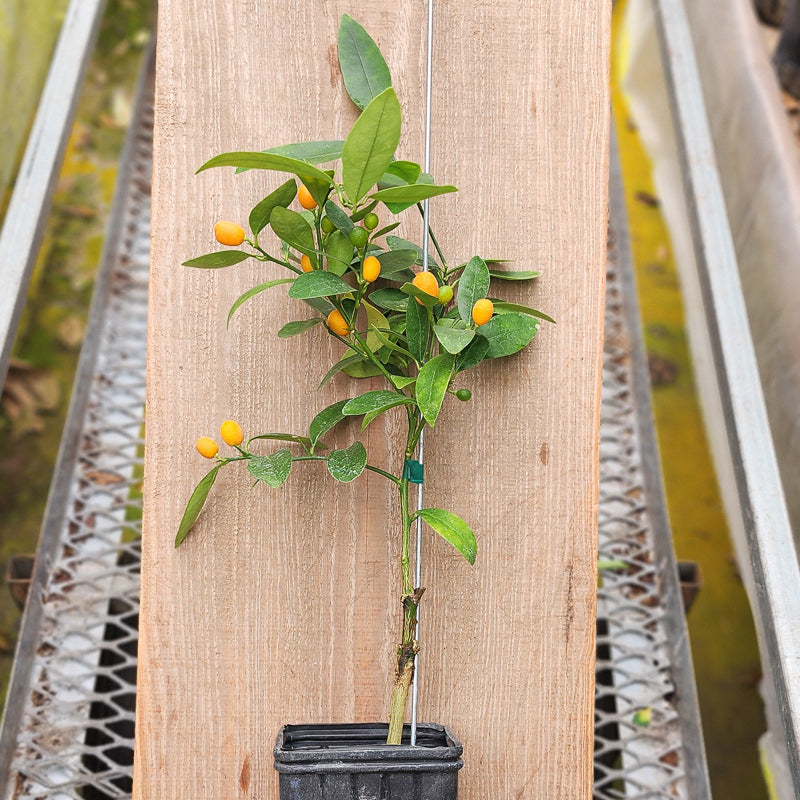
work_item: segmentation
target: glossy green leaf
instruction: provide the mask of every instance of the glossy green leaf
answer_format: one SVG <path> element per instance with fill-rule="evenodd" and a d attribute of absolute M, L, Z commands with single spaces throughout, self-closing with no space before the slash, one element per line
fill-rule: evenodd
<path fill-rule="evenodd" d="M 329 200 L 325 205 L 325 211 L 327 216 L 337 229 L 345 234 L 349 234 L 355 226 L 349 216 L 335 203 Z"/>
<path fill-rule="evenodd" d="M 353 289 L 342 278 L 330 272 L 322 270 L 316 270 L 297 276 L 287 295 L 294 299 L 302 299 L 318 297 L 327 297 L 349 293 Z"/>
<path fill-rule="evenodd" d="M 416 383 L 416 398 L 420 411 L 428 424 L 433 427 L 441 409 L 453 372 L 455 358 L 452 354 L 446 353 L 434 357 L 420 368 Z"/>
<path fill-rule="evenodd" d="M 536 271 L 520 271 L 498 270 L 490 270 L 490 276 L 501 280 L 520 281 L 532 280 L 540 276 L 540 272 Z"/>
<path fill-rule="evenodd" d="M 456 371 L 461 372 L 476 366 L 486 358 L 489 348 L 489 341 L 485 338 L 481 336 L 476 336 L 472 341 L 459 355 L 456 361 Z"/>
<path fill-rule="evenodd" d="M 291 173 L 303 180 L 318 180 L 331 184 L 333 179 L 325 172 L 304 161 L 282 155 L 267 153 L 238 151 L 219 154 L 206 162 L 197 170 L 197 174 L 210 168 L 227 166 L 240 167 L 247 169 L 263 169 Z"/>
<path fill-rule="evenodd" d="M 423 362 L 428 342 L 429 331 L 428 310 L 417 302 L 408 302 L 406 312 L 406 335 L 410 351 L 417 362 Z"/>
<path fill-rule="evenodd" d="M 242 304 L 254 296 L 264 291 L 279 285 L 295 282 L 295 278 L 284 278 L 269 281 L 250 288 L 235 301 L 228 313 L 226 325 L 229 325 L 231 319 L 234 314 Z"/>
<path fill-rule="evenodd" d="M 311 442 L 309 438 L 286 433 L 267 433 L 251 437 L 246 441 L 245 450 L 249 450 L 250 443 L 257 440 L 275 440 L 291 442 L 302 445 L 308 451 L 311 447 Z"/>
<path fill-rule="evenodd" d="M 208 254 L 183 262 L 182 266 L 209 269 L 216 269 L 235 265 L 251 257 L 249 254 L 238 250 L 227 250 Z"/>
<path fill-rule="evenodd" d="M 494 308 L 496 312 L 501 313 L 518 312 L 541 319 L 548 322 L 555 323 L 555 320 L 546 314 L 533 308 L 518 304 L 498 300 L 494 300 Z"/>
<path fill-rule="evenodd" d="M 293 248 L 311 257 L 312 263 L 316 263 L 316 252 L 313 229 L 302 215 L 292 210 L 277 206 L 272 209 L 270 220 L 270 226 L 279 238 Z"/>
<path fill-rule="evenodd" d="M 347 368 L 363 360 L 363 358 L 359 355 L 356 354 L 352 355 L 346 356 L 332 366 L 327 372 L 317 388 L 322 388 L 326 383 L 338 373 L 343 371 Z"/>
<path fill-rule="evenodd" d="M 342 159 L 342 171 L 343 187 L 351 202 L 357 203 L 368 193 L 387 168 L 398 145 L 401 126 L 401 109 L 393 88 L 388 88 L 372 100 L 354 124 L 345 142 Z"/>
<path fill-rule="evenodd" d="M 405 283 L 400 286 L 400 291 L 404 293 L 419 299 L 425 307 L 431 308 L 438 303 L 438 295 L 435 296 L 423 291 L 411 283 Z"/>
<path fill-rule="evenodd" d="M 409 377 L 400 375 L 391 375 L 391 381 L 398 389 L 402 389 L 408 387 L 416 382 L 416 378 Z"/>
<path fill-rule="evenodd" d="M 477 545 L 474 533 L 464 520 L 451 512 L 438 508 L 426 508 L 418 511 L 412 515 L 412 519 L 420 517 L 435 531 L 458 550 L 470 564 L 474 565 L 477 554 Z"/>
<path fill-rule="evenodd" d="M 423 248 L 414 243 L 401 237 L 391 236 L 387 236 L 386 241 L 391 250 L 412 250 L 417 254 L 416 263 L 421 265 L 423 258 Z M 436 261 L 429 255 L 429 263 L 436 265 Z"/>
<path fill-rule="evenodd" d="M 417 262 L 417 251 L 410 249 L 403 250 L 391 250 L 380 253 L 377 257 L 381 264 L 381 277 L 385 278 L 394 276 L 398 274 L 406 275 L 410 272 L 409 268 Z"/>
<path fill-rule="evenodd" d="M 272 211 L 276 206 L 286 207 L 293 201 L 297 193 L 297 184 L 295 179 L 290 179 L 279 187 L 256 205 L 252 210 L 249 216 L 249 225 L 254 234 L 258 235 L 269 222 Z"/>
<path fill-rule="evenodd" d="M 397 289 L 393 288 L 384 288 L 372 291 L 369 295 L 370 302 L 378 306 L 387 310 L 400 311 L 405 312 L 409 301 L 409 296 Z"/>
<path fill-rule="evenodd" d="M 366 312 L 368 328 L 366 339 L 366 344 L 370 351 L 374 353 L 378 351 L 384 344 L 378 336 L 374 332 L 373 328 L 389 328 L 388 321 L 381 311 L 370 303 L 364 301 L 362 304 Z"/>
<path fill-rule="evenodd" d="M 387 65 L 376 43 L 361 25 L 345 13 L 342 17 L 338 33 L 338 59 L 346 89 L 353 102 L 363 111 L 371 101 L 391 85 L 391 76 Z"/>
<path fill-rule="evenodd" d="M 312 197 L 320 207 L 325 204 L 330 193 L 334 174 L 333 170 L 324 170 L 331 177 L 331 181 L 322 181 L 314 179 L 305 179 L 304 184 Z M 309 210 L 308 213 L 313 221 L 313 215 Z"/>
<path fill-rule="evenodd" d="M 477 330 L 478 334 L 490 342 L 485 358 L 496 358 L 511 355 L 521 350 L 530 343 L 538 331 L 540 324 L 537 319 L 526 314 L 518 313 L 506 313 L 495 316 Z"/>
<path fill-rule="evenodd" d="M 266 149 L 261 153 L 279 155 L 310 163 L 316 165 L 339 159 L 341 155 L 344 140 L 333 140 L 331 141 L 306 142 L 284 145 Z M 248 171 L 247 167 L 237 167 L 236 174 Z"/>
<path fill-rule="evenodd" d="M 334 230 L 327 238 L 325 242 L 324 249 L 327 259 L 327 265 L 328 271 L 336 275 L 343 276 L 350 266 L 355 251 L 353 246 L 348 237 L 339 230 Z"/>
<path fill-rule="evenodd" d="M 352 416 L 376 412 L 382 412 L 400 405 L 414 404 L 412 399 L 393 391 L 387 390 L 375 390 L 349 400 L 342 409 L 343 415 Z"/>
<path fill-rule="evenodd" d="M 447 319 L 442 319 L 434 325 L 434 331 L 437 338 L 441 345 L 448 353 L 455 354 L 459 353 L 472 341 L 475 336 L 475 329 L 468 328 L 461 320 Z"/>
<path fill-rule="evenodd" d="M 305 332 L 322 322 L 322 318 L 313 318 L 313 319 L 294 321 L 288 323 L 281 328 L 277 334 L 279 338 L 289 338 Z"/>
<path fill-rule="evenodd" d="M 360 357 L 355 363 L 349 364 L 342 368 L 343 372 L 348 375 L 359 379 L 373 377 L 382 374 L 380 369 L 373 363 Z"/>
<path fill-rule="evenodd" d="M 342 400 L 327 407 L 317 414 L 310 424 L 309 433 L 312 449 L 315 447 L 321 436 L 322 436 L 346 417 L 341 411 L 349 400 Z"/>
<path fill-rule="evenodd" d="M 387 167 L 386 174 L 398 178 L 406 184 L 412 184 L 416 183 L 421 173 L 421 169 L 420 165 L 414 162 L 405 160 L 395 160 Z M 395 182 L 390 185 L 398 185 Z"/>
<path fill-rule="evenodd" d="M 448 185 L 440 186 L 416 183 L 412 185 L 401 185 L 379 190 L 371 194 L 372 198 L 385 203 L 413 203 L 444 194 L 458 191 L 456 187 Z"/>
<path fill-rule="evenodd" d="M 332 477 L 341 482 L 348 483 L 360 476 L 366 467 L 367 459 L 367 452 L 362 442 L 356 441 L 348 449 L 334 450 L 327 457 L 327 468 Z"/>
<path fill-rule="evenodd" d="M 367 214 L 372 212 L 378 206 L 378 201 L 372 201 L 351 215 L 351 220 L 355 223 L 363 220 Z"/>
<path fill-rule="evenodd" d="M 341 158 L 344 140 L 330 140 L 328 141 L 304 142 L 279 146 L 267 149 L 264 153 L 279 155 L 315 164 L 326 163 Z"/>
<path fill-rule="evenodd" d="M 490 281 L 489 271 L 485 261 L 476 255 L 467 264 L 463 271 L 458 285 L 457 296 L 457 307 L 462 320 L 469 325 L 472 321 L 472 310 L 476 301 L 488 296 Z"/>
<path fill-rule="evenodd" d="M 399 222 L 394 222 L 375 231 L 373 235 L 373 240 L 377 239 L 393 231 L 399 227 L 401 223 Z"/>
<path fill-rule="evenodd" d="M 248 472 L 255 478 L 273 488 L 278 488 L 284 484 L 291 470 L 293 459 L 291 451 L 287 448 L 282 448 L 276 452 L 266 456 L 251 456 L 248 462 Z"/>
<path fill-rule="evenodd" d="M 175 541 L 176 548 L 183 541 L 191 530 L 204 505 L 210 490 L 214 483 L 220 468 L 223 464 L 218 464 L 210 470 L 198 484 L 192 493 L 188 502 L 179 526 Z"/>

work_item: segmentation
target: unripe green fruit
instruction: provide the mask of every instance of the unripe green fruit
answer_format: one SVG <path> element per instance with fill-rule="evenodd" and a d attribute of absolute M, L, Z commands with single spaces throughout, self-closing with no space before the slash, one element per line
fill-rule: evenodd
<path fill-rule="evenodd" d="M 361 227 L 356 227 L 349 233 L 349 240 L 356 248 L 362 248 L 366 245 L 368 238 L 368 231 Z"/>
<path fill-rule="evenodd" d="M 444 285 L 439 288 L 438 293 L 438 302 L 443 305 L 445 305 L 451 301 L 453 297 L 453 290 L 451 286 L 447 285 Z"/>
<path fill-rule="evenodd" d="M 376 214 L 371 212 L 365 216 L 363 222 L 364 226 L 368 231 L 372 231 L 377 227 L 379 223 L 379 219 Z"/>
<path fill-rule="evenodd" d="M 455 392 L 457 398 L 461 401 L 466 402 L 470 400 L 472 396 L 472 392 L 468 389 L 460 389 Z"/>
<path fill-rule="evenodd" d="M 335 226 L 331 220 L 327 216 L 322 218 L 321 223 L 321 227 L 324 233 L 329 234 L 335 230 Z"/>

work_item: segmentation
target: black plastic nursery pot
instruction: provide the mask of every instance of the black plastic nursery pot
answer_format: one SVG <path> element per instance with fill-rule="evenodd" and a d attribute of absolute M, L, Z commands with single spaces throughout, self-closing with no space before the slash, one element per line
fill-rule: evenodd
<path fill-rule="evenodd" d="M 434 724 L 418 724 L 416 746 L 410 746 L 410 726 L 404 726 L 403 744 L 391 746 L 385 744 L 388 728 L 386 723 L 366 723 L 362 724 L 340 724 L 286 725 L 279 731 L 274 750 L 275 768 L 280 774 L 280 800 L 457 800 L 458 771 L 463 765 L 461 744 L 447 727 Z"/>

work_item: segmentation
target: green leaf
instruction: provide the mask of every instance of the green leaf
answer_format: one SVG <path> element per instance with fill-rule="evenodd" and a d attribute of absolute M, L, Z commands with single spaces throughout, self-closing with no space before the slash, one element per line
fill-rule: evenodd
<path fill-rule="evenodd" d="M 555 323 L 554 319 L 542 312 L 527 306 L 498 300 L 494 300 L 494 309 L 498 312 L 517 312 L 533 316 L 548 322 Z"/>
<path fill-rule="evenodd" d="M 318 297 L 325 297 L 344 294 L 352 292 L 352 288 L 340 277 L 330 272 L 322 270 L 314 270 L 296 277 L 287 295 L 294 299 L 302 299 Z"/>
<path fill-rule="evenodd" d="M 474 533 L 464 520 L 451 512 L 440 508 L 426 508 L 418 511 L 412 515 L 412 520 L 417 517 L 422 518 L 429 526 L 457 549 L 472 566 L 475 562 L 477 553 L 477 546 Z"/>
<path fill-rule="evenodd" d="M 342 414 L 349 416 L 354 416 L 376 412 L 381 413 L 397 406 L 413 404 L 414 400 L 391 390 L 375 390 L 361 395 L 348 401 L 342 408 Z"/>
<path fill-rule="evenodd" d="M 188 502 L 179 526 L 175 541 L 176 548 L 183 541 L 191 530 L 204 505 L 210 490 L 215 481 L 220 468 L 223 464 L 218 464 L 208 472 L 195 488 Z"/>
<path fill-rule="evenodd" d="M 435 296 L 423 291 L 411 283 L 405 283 L 400 287 L 400 291 L 419 299 L 425 307 L 431 308 L 438 303 L 438 295 Z"/>
<path fill-rule="evenodd" d="M 377 207 L 378 201 L 372 201 L 360 209 L 351 215 L 351 219 L 354 223 L 361 221 L 365 218 L 368 213 L 370 213 Z"/>
<path fill-rule="evenodd" d="M 293 283 L 296 278 L 285 278 L 283 279 L 277 279 L 266 282 L 251 288 L 241 295 L 234 303 L 228 313 L 226 325 L 229 325 L 231 319 L 234 314 L 242 304 L 252 297 L 266 290 L 282 284 Z"/>
<path fill-rule="evenodd" d="M 463 322 L 459 320 L 447 319 L 442 319 L 434 325 L 434 331 L 437 338 L 443 347 L 448 353 L 455 354 L 459 353 L 472 341 L 475 336 L 475 332 L 472 328 L 467 328 Z"/>
<path fill-rule="evenodd" d="M 490 281 L 489 271 L 485 261 L 476 255 L 466 265 L 459 281 L 457 295 L 457 307 L 462 320 L 469 325 L 472 321 L 472 310 L 476 301 L 487 297 L 489 291 Z"/>
<path fill-rule="evenodd" d="M 327 407 L 317 414 L 310 424 L 309 433 L 312 449 L 315 447 L 320 437 L 345 418 L 345 415 L 341 411 L 349 400 L 342 400 Z"/>
<path fill-rule="evenodd" d="M 490 270 L 490 276 L 501 280 L 520 281 L 532 280 L 540 276 L 540 272 L 536 271 L 519 271 L 497 270 Z"/>
<path fill-rule="evenodd" d="M 254 152 L 238 151 L 221 154 L 212 158 L 203 164 L 196 172 L 199 173 L 210 168 L 227 166 L 240 167 L 247 169 L 263 169 L 290 173 L 295 175 L 303 181 L 310 180 L 317 180 L 332 184 L 332 178 L 325 172 L 303 161 L 277 154 Z"/>
<path fill-rule="evenodd" d="M 478 329 L 477 333 L 488 340 L 489 346 L 485 358 L 496 358 L 511 355 L 521 350 L 530 343 L 538 331 L 540 324 L 537 319 L 522 313 L 504 313 L 494 317 Z"/>
<path fill-rule="evenodd" d="M 249 450 L 250 443 L 257 440 L 273 440 L 286 441 L 302 445 L 306 450 L 310 450 L 311 446 L 311 442 L 309 438 L 285 433 L 267 433 L 251 437 L 247 441 L 244 449 Z"/>
<path fill-rule="evenodd" d="M 473 340 L 458 357 L 456 363 L 456 371 L 461 372 L 476 366 L 484 360 L 489 349 L 489 341 L 481 336 L 476 336 Z"/>
<path fill-rule="evenodd" d="M 346 14 L 342 16 L 338 33 L 338 58 L 346 90 L 354 103 L 362 110 L 366 108 L 372 100 L 391 85 L 391 76 L 387 65 L 376 43 L 360 24 Z"/>
<path fill-rule="evenodd" d="M 384 344 L 372 329 L 375 328 L 389 328 L 388 321 L 381 311 L 364 300 L 362 303 L 366 313 L 368 327 L 366 339 L 366 344 L 370 351 L 376 353 Z"/>
<path fill-rule="evenodd" d="M 263 153 L 279 155 L 315 164 L 320 164 L 336 160 L 342 157 L 343 140 L 330 140 L 328 141 L 304 142 L 279 146 L 267 149 Z"/>
<path fill-rule="evenodd" d="M 341 482 L 348 483 L 360 476 L 366 467 L 367 459 L 367 452 L 362 442 L 356 441 L 350 447 L 340 450 L 334 450 L 327 456 L 327 468 L 332 477 Z"/>
<path fill-rule="evenodd" d="M 392 250 L 381 253 L 377 256 L 381 264 L 381 277 L 386 278 L 402 273 L 403 277 L 411 271 L 408 268 L 415 264 L 417 260 L 417 254 L 415 250 L 407 249 L 405 250 Z"/>
<path fill-rule="evenodd" d="M 394 222 L 374 232 L 373 236 L 373 241 L 391 232 L 400 226 L 401 222 Z"/>
<path fill-rule="evenodd" d="M 423 260 L 423 248 L 412 242 L 403 238 L 394 236 L 387 236 L 386 241 L 388 245 L 393 251 L 400 250 L 413 250 L 417 256 L 416 263 L 421 265 Z M 429 256 L 429 263 L 436 265 L 435 260 Z"/>
<path fill-rule="evenodd" d="M 421 173 L 421 169 L 420 165 L 414 162 L 405 160 L 395 160 L 387 168 L 386 173 L 394 178 L 398 178 L 406 184 L 412 184 L 416 183 Z M 400 185 L 393 182 L 387 185 Z"/>
<path fill-rule="evenodd" d="M 369 295 L 370 302 L 384 309 L 405 312 L 408 304 L 409 297 L 398 289 L 392 288 L 384 288 L 372 291 Z"/>
<path fill-rule="evenodd" d="M 241 262 L 251 257 L 250 254 L 237 250 L 227 250 L 208 254 L 183 262 L 182 266 L 210 269 L 216 269 L 231 266 Z"/>
<path fill-rule="evenodd" d="M 321 388 L 333 377 L 340 372 L 343 371 L 357 363 L 358 363 L 364 360 L 361 356 L 356 354 L 344 357 L 330 368 L 323 378 L 318 387 Z"/>
<path fill-rule="evenodd" d="M 347 235 L 355 228 L 354 224 L 347 214 L 334 202 L 329 200 L 325 204 L 324 208 L 327 216 L 337 229 Z"/>
<path fill-rule="evenodd" d="M 342 176 L 344 189 L 352 203 L 356 204 L 367 194 L 389 165 L 399 142 L 401 125 L 401 109 L 394 90 L 390 87 L 374 98 L 354 124 L 345 142 L 342 159 Z"/>
<path fill-rule="evenodd" d="M 278 333 L 278 338 L 289 338 L 305 332 L 322 322 L 322 318 L 307 319 L 309 320 L 293 321 L 288 323 L 281 328 Z"/>
<path fill-rule="evenodd" d="M 371 194 L 371 198 L 386 203 L 413 203 L 444 194 L 458 191 L 456 187 L 449 185 L 438 186 L 418 183 L 411 185 L 401 185 L 379 190 Z"/>
<path fill-rule="evenodd" d="M 257 204 L 252 210 L 249 216 L 249 224 L 253 233 L 257 235 L 269 222 L 272 210 L 277 206 L 286 207 L 294 200 L 297 192 L 297 184 L 295 179 L 290 179 Z"/>
<path fill-rule="evenodd" d="M 438 355 L 422 365 L 417 376 L 416 387 L 417 404 L 423 416 L 430 426 L 434 426 L 442 406 L 453 372 L 455 357 L 450 353 Z"/>
<path fill-rule="evenodd" d="M 415 383 L 416 378 L 409 377 L 400 375 L 391 375 L 391 381 L 398 389 L 402 389 L 410 385 Z"/>
<path fill-rule="evenodd" d="M 255 478 L 273 488 L 278 488 L 283 485 L 288 477 L 292 466 L 293 459 L 291 451 L 287 448 L 283 448 L 267 456 L 251 456 L 248 462 L 248 472 Z"/>
<path fill-rule="evenodd" d="M 302 215 L 292 210 L 277 206 L 272 209 L 270 220 L 270 225 L 277 236 L 292 247 L 312 258 L 312 262 L 316 264 L 316 253 L 313 229 Z"/>
<path fill-rule="evenodd" d="M 339 276 L 344 275 L 350 266 L 354 252 L 354 247 L 346 235 L 339 230 L 334 230 L 327 238 L 324 246 L 324 250 L 328 260 L 327 267 L 329 272 Z"/>
<path fill-rule="evenodd" d="M 329 175 L 331 180 L 325 182 L 314 179 L 308 179 L 304 181 L 304 184 L 314 200 L 315 200 L 318 206 L 323 206 L 326 202 L 330 192 L 334 174 L 334 170 L 324 170 Z M 312 213 L 310 213 L 312 222 L 314 218 Z"/>
<path fill-rule="evenodd" d="M 360 358 L 355 363 L 349 364 L 342 368 L 342 371 L 349 376 L 357 378 L 364 378 L 373 377 L 382 374 L 380 369 L 373 362 Z"/>
<path fill-rule="evenodd" d="M 406 312 L 406 335 L 410 352 L 418 363 L 424 360 L 429 334 L 428 310 L 417 302 L 408 302 Z"/>

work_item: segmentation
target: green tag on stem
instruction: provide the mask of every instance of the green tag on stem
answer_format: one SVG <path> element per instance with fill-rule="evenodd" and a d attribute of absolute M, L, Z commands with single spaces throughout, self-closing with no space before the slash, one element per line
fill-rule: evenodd
<path fill-rule="evenodd" d="M 423 464 L 416 460 L 405 459 L 402 477 L 411 483 L 418 484 L 422 484 L 424 477 L 424 468 Z"/>

